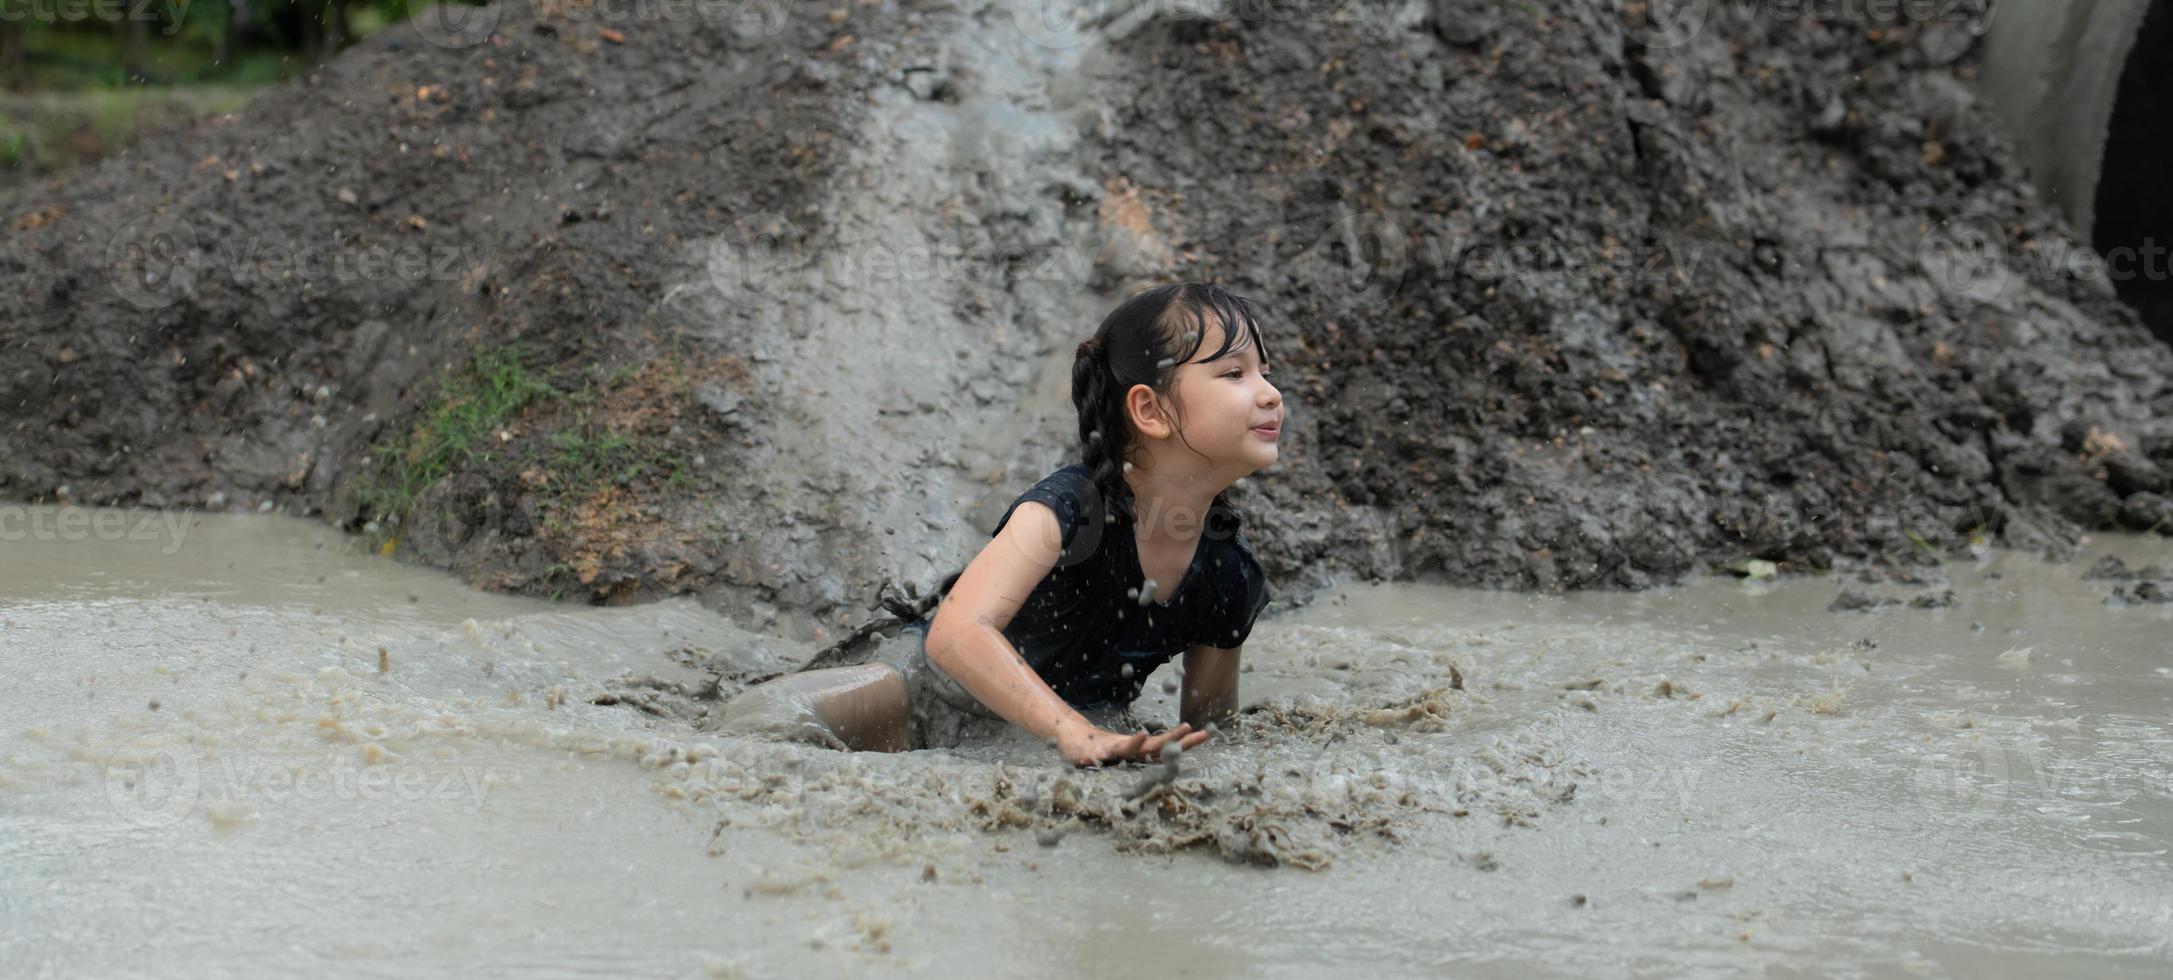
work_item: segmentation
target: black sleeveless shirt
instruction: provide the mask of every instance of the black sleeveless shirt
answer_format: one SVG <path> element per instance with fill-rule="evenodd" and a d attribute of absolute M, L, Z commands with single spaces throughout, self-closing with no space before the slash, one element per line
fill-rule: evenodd
<path fill-rule="evenodd" d="M 1225 649 L 1241 646 L 1269 597 L 1263 569 L 1240 531 L 1241 518 L 1232 508 L 1215 506 L 1209 513 L 1191 565 L 1179 583 L 1161 583 L 1154 602 L 1142 605 L 1137 597 L 1143 578 L 1132 521 L 1120 508 L 1105 507 L 1083 463 L 1057 470 L 1018 496 L 998 521 L 991 537 L 999 533 L 1022 502 L 1039 501 L 1054 510 L 1063 534 L 1063 550 L 1055 566 L 1034 589 L 1002 632 L 1058 695 L 1080 710 L 1125 705 L 1136 699 L 1149 673 L 1196 643 Z"/>

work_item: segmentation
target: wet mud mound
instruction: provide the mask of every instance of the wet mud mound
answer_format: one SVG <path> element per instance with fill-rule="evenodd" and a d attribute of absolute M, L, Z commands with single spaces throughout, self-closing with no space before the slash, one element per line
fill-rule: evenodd
<path fill-rule="evenodd" d="M 1190 271 L 1256 267 L 1290 337 L 1282 347 L 1295 419 L 1288 467 L 1259 483 L 1275 512 L 1261 531 L 1286 577 L 1316 562 L 1353 561 L 1351 536 L 1319 519 L 1323 505 L 1374 514 L 1380 567 L 1463 583 L 1547 588 L 1645 583 L 1706 562 L 1759 558 L 1817 568 L 1845 555 L 1921 561 L 1971 540 L 2061 550 L 2085 527 L 2164 528 L 2172 358 L 2088 264 L 2053 210 L 2036 202 L 2011 147 L 1973 89 L 1976 21 L 1957 10 L 1932 21 L 1863 24 L 1700 4 L 1699 30 L 1669 35 L 1625 5 L 1562 2 L 1526 8 L 1443 0 L 1366 29 L 1192 21 L 1142 33 L 1126 46 L 1157 82 L 1124 106 L 1106 166 L 1134 176 Z"/>
<path fill-rule="evenodd" d="M 315 513 L 489 587 L 613 603 L 687 592 L 758 627 L 822 640 L 876 605 L 887 582 L 930 586 L 972 554 L 1004 501 L 1070 456 L 1063 357 L 1126 290 L 1155 280 L 1213 278 L 1261 300 L 1292 414 L 1281 465 L 1247 482 L 1248 535 L 1290 600 L 1343 574 L 1525 588 L 1636 587 L 1745 557 L 1812 569 L 1853 557 L 1916 561 L 1973 541 L 2062 550 L 2088 527 L 2169 527 L 2173 358 L 2097 278 L 2044 256 L 2078 254 L 1972 88 L 1977 41 L 1967 17 L 1885 24 L 1782 20 L 1712 4 L 1687 38 L 1656 30 L 1614 2 L 1354 4 L 1283 17 L 1240 4 L 1218 20 L 1155 5 L 1112 5 L 1105 19 L 1055 33 L 1024 4 L 983 0 L 608 24 L 581 6 L 499 4 L 475 40 L 388 31 L 233 116 L 23 191 L 0 214 L 16 247 L 0 258 L 0 492 L 13 497 Z"/>

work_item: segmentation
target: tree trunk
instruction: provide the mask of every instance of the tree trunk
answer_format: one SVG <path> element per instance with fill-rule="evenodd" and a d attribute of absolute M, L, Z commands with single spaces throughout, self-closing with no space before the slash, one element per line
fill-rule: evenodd
<path fill-rule="evenodd" d="M 131 83 L 142 83 L 146 74 L 146 44 L 149 26 L 140 19 L 125 16 L 114 24 L 122 47 L 122 60 L 125 79 Z"/>
<path fill-rule="evenodd" d="M 327 60 L 336 55 L 349 39 L 348 10 L 348 0 L 328 0 L 324 43 L 326 47 L 319 60 Z"/>
<path fill-rule="evenodd" d="M 223 70 L 229 69 L 228 61 L 233 52 L 232 45 L 235 33 L 237 16 L 242 8 L 241 0 L 227 0 L 224 6 L 226 15 L 214 42 L 214 65 Z"/>
<path fill-rule="evenodd" d="M 297 20 L 301 33 L 298 46 L 300 50 L 321 64 L 323 58 L 324 12 L 325 0 L 297 0 Z"/>
<path fill-rule="evenodd" d="M 0 90 L 15 91 L 20 90 L 24 81 L 23 73 L 27 44 L 27 33 L 19 22 L 0 23 Z"/>

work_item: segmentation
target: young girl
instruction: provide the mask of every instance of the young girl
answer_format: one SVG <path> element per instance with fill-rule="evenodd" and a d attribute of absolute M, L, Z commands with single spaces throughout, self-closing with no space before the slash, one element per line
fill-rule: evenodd
<path fill-rule="evenodd" d="M 1062 467 L 1015 498 L 981 552 L 943 587 L 941 605 L 886 640 L 866 663 L 793 673 L 750 688 L 722 708 L 722 727 L 793 735 L 845 748 L 890 751 L 951 745 L 1010 724 L 1053 742 L 1063 757 L 1080 766 L 1157 758 L 1167 743 L 1189 750 L 1208 738 L 1207 724 L 1227 719 L 1236 709 L 1239 651 L 1267 597 L 1266 578 L 1223 495 L 1230 484 L 1276 461 L 1283 407 L 1250 302 L 1211 285 L 1186 282 L 1136 292 L 1109 315 L 1075 354 L 1072 398 L 1078 413 L 1082 462 Z M 1160 734 L 1114 732 L 1097 722 L 1133 702 L 1150 671 L 1183 653 L 1181 724 Z"/>

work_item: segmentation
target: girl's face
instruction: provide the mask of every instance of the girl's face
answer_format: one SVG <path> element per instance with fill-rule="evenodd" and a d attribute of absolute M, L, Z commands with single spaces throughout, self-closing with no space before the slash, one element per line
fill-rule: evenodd
<path fill-rule="evenodd" d="M 1180 366 L 1174 387 L 1183 412 L 1183 439 L 1191 448 L 1240 476 L 1265 467 L 1278 460 L 1280 428 L 1284 413 L 1279 390 L 1267 379 L 1273 366 L 1262 361 L 1258 347 L 1241 337 L 1241 346 L 1213 360 L 1194 360 Z M 1196 357 L 1204 357 L 1222 347 L 1222 326 L 1209 317 L 1208 333 Z"/>

